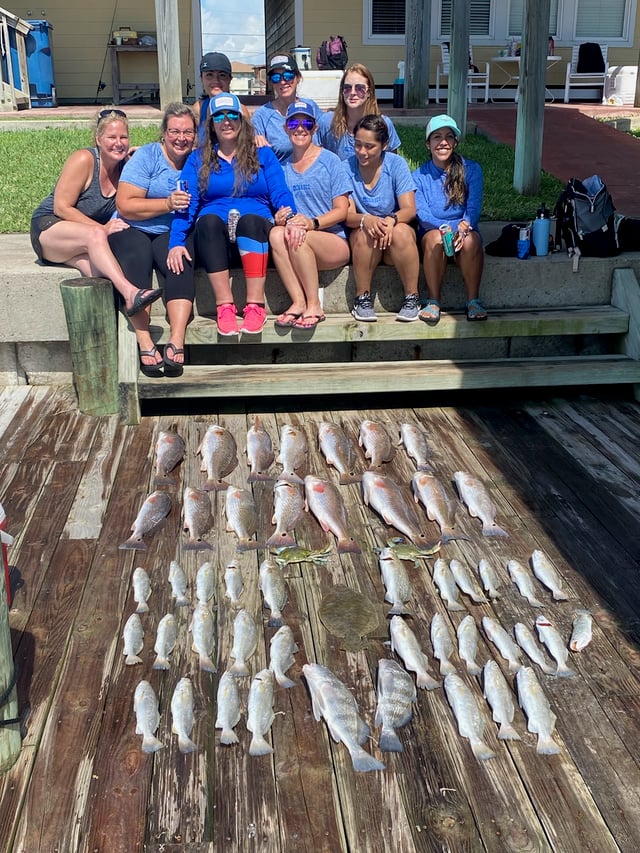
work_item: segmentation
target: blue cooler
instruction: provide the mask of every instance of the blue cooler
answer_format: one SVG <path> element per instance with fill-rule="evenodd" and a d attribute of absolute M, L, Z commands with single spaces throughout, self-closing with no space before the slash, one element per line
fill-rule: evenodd
<path fill-rule="evenodd" d="M 30 20 L 26 22 L 34 28 L 26 37 L 27 66 L 29 77 L 29 91 L 32 108 L 45 107 L 56 107 L 57 103 L 52 52 L 52 26 L 47 20 Z"/>

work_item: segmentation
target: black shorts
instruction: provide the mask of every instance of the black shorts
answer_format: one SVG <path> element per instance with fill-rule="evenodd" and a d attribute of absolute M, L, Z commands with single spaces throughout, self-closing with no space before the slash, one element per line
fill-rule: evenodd
<path fill-rule="evenodd" d="M 43 256 L 40 241 L 40 234 L 58 222 L 64 221 L 54 214 L 46 214 L 41 216 L 32 218 L 30 232 L 30 238 L 32 247 L 40 262 L 44 265 L 50 265 L 59 266 L 60 264 L 48 261 Z"/>

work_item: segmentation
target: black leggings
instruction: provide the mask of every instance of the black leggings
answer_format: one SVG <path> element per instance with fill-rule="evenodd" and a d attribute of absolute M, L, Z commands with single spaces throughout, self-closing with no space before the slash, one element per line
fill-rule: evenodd
<path fill-rule="evenodd" d="M 169 232 L 154 234 L 145 232 L 138 228 L 132 226 L 109 236 L 109 244 L 127 279 L 141 289 L 149 289 L 154 268 L 165 278 L 165 300 L 184 299 L 193 302 L 195 294 L 194 271 L 193 262 L 183 259 L 184 269 L 181 274 L 172 273 L 167 267 Z M 193 259 L 194 256 L 194 241 L 192 233 L 187 239 L 186 247 Z"/>
<path fill-rule="evenodd" d="M 251 279 L 266 275 L 269 247 L 269 233 L 273 224 L 264 217 L 254 214 L 245 214 L 239 219 L 236 230 L 237 243 L 233 244 L 229 240 L 227 225 L 220 217 L 214 214 L 205 214 L 196 222 L 195 235 L 198 264 L 204 267 L 207 273 L 215 273 L 238 266 L 238 255 L 246 278 Z"/>

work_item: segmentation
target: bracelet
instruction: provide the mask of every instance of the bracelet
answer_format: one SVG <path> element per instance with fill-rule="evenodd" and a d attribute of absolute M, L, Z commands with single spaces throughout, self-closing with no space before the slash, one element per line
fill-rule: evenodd
<path fill-rule="evenodd" d="M 293 211 L 291 211 L 286 215 L 285 219 L 285 223 L 289 221 L 291 219 L 296 215 Z"/>
<path fill-rule="evenodd" d="M 317 231 L 320 230 L 320 226 L 319 219 L 315 217 L 312 219 L 313 229 Z"/>
<path fill-rule="evenodd" d="M 364 222 L 366 214 L 364 214 L 361 219 L 359 228 L 361 229 L 359 230 L 364 230 Z"/>

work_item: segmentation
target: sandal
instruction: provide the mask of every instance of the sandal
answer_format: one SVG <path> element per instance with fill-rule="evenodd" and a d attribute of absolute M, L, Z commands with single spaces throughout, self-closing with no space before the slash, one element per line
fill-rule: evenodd
<path fill-rule="evenodd" d="M 184 367 L 184 362 L 179 362 L 175 360 L 175 356 L 180 355 L 184 355 L 184 348 L 177 348 L 172 342 L 168 342 L 164 347 L 163 360 L 165 368 L 164 372 L 166 376 L 178 376 L 182 375 Z"/>
<path fill-rule="evenodd" d="M 430 325 L 435 325 L 440 321 L 441 315 L 440 303 L 434 299 L 429 299 L 419 314 L 419 319 Z"/>
<path fill-rule="evenodd" d="M 468 321 L 477 321 L 486 320 L 488 316 L 487 312 L 478 298 L 467 301 L 465 308 Z"/>
<path fill-rule="evenodd" d="M 163 375 L 163 366 L 162 362 L 156 362 L 153 364 L 145 364 L 142 360 L 143 357 L 154 358 L 158 355 L 158 350 L 154 345 L 151 350 L 139 350 L 140 370 L 145 376 L 152 377 L 159 377 Z"/>
<path fill-rule="evenodd" d="M 161 297 L 163 292 L 159 287 L 155 289 L 150 289 L 138 290 L 136 294 L 131 308 L 126 309 L 127 316 L 131 317 L 143 310 L 148 305 L 152 303 Z"/>
<path fill-rule="evenodd" d="M 305 330 L 310 330 L 315 328 L 321 322 L 325 321 L 326 317 L 324 314 L 310 314 L 306 315 L 302 314 L 293 324 L 295 328 Z"/>
<path fill-rule="evenodd" d="M 282 314 L 274 321 L 274 326 L 282 328 L 289 328 L 294 326 L 299 318 L 304 315 L 301 313 L 296 313 L 289 311 L 287 311 Z"/>

